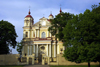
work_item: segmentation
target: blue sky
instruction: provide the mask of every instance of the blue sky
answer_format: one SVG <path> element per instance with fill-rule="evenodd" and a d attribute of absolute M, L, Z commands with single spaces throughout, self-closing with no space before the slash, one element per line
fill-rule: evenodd
<path fill-rule="evenodd" d="M 77 14 L 82 13 L 87 9 L 91 9 L 90 10 L 92 9 L 91 6 L 92 5 L 96 4 L 97 5 L 99 4 L 100 0 L 0 0 L 0 21 L 3 20 L 5 20 L 11 23 L 15 26 L 16 32 L 18 36 L 16 40 L 18 41 L 18 42 L 22 40 L 23 36 L 23 28 L 22 28 L 24 25 L 24 19 L 27 14 L 28 16 L 29 6 L 30 6 L 31 15 L 32 15 L 34 19 L 34 23 L 38 22 L 41 17 L 42 19 L 43 15 L 44 13 L 44 17 L 46 17 L 47 19 L 50 14 L 52 10 L 52 13 L 54 16 L 58 14 L 60 9 L 60 5 L 61 3 L 61 8 L 63 12 L 69 12 L 73 14 Z M 16 49 L 12 49 L 11 47 L 9 48 L 13 50 L 12 51 L 13 54 L 17 54 L 18 52 L 17 53 Z"/>

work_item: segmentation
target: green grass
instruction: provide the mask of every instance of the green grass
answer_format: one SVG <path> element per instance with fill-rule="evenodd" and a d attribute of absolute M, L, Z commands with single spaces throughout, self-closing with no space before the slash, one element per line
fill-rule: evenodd
<path fill-rule="evenodd" d="M 0 65 L 0 67 L 23 67 L 25 65 Z"/>
<path fill-rule="evenodd" d="M 88 67 L 88 65 L 65 65 L 67 66 L 63 65 L 57 65 L 59 66 L 55 65 L 57 66 L 49 66 L 52 67 Z M 99 65 L 92 65 L 89 67 L 99 67 Z"/>

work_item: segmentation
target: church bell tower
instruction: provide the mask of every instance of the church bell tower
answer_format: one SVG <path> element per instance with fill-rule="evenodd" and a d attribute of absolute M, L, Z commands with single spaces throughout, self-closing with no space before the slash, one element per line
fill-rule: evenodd
<path fill-rule="evenodd" d="M 29 9 L 28 15 L 25 17 L 24 22 L 24 26 L 32 26 L 34 24 L 34 20 L 32 16 L 30 15 L 31 13 Z"/>
<path fill-rule="evenodd" d="M 31 33 L 30 35 L 32 26 L 34 24 L 34 20 L 32 16 L 31 17 L 30 13 L 31 15 L 30 8 L 28 14 L 24 19 L 24 23 L 23 32 L 23 38 L 31 38 Z"/>

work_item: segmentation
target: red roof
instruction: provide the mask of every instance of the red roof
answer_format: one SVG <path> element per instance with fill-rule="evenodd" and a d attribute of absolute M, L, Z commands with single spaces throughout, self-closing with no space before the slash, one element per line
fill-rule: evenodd
<path fill-rule="evenodd" d="M 51 13 L 49 16 L 53 16 Z"/>
<path fill-rule="evenodd" d="M 30 9 L 28 13 L 29 15 L 28 15 L 24 18 L 29 17 L 33 18 L 30 14 L 31 14 Z"/>
<path fill-rule="evenodd" d="M 29 17 L 34 18 L 30 15 L 28 15 L 24 18 Z"/>

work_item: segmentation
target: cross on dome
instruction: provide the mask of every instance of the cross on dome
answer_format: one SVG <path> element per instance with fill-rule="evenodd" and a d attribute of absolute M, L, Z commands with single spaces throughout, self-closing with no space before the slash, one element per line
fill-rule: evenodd
<path fill-rule="evenodd" d="M 60 14 L 62 12 L 61 7 L 61 3 L 60 6 Z"/>
<path fill-rule="evenodd" d="M 49 16 L 54 16 L 52 14 L 52 10 Z"/>
<path fill-rule="evenodd" d="M 30 9 L 29 10 L 28 14 L 30 15 L 31 14 Z"/>
<path fill-rule="evenodd" d="M 62 11 L 60 6 L 60 8 L 60 14 Z"/>
<path fill-rule="evenodd" d="M 31 13 L 29 8 L 29 10 L 28 15 L 25 17 L 29 17 L 34 18 L 30 15 Z"/>

